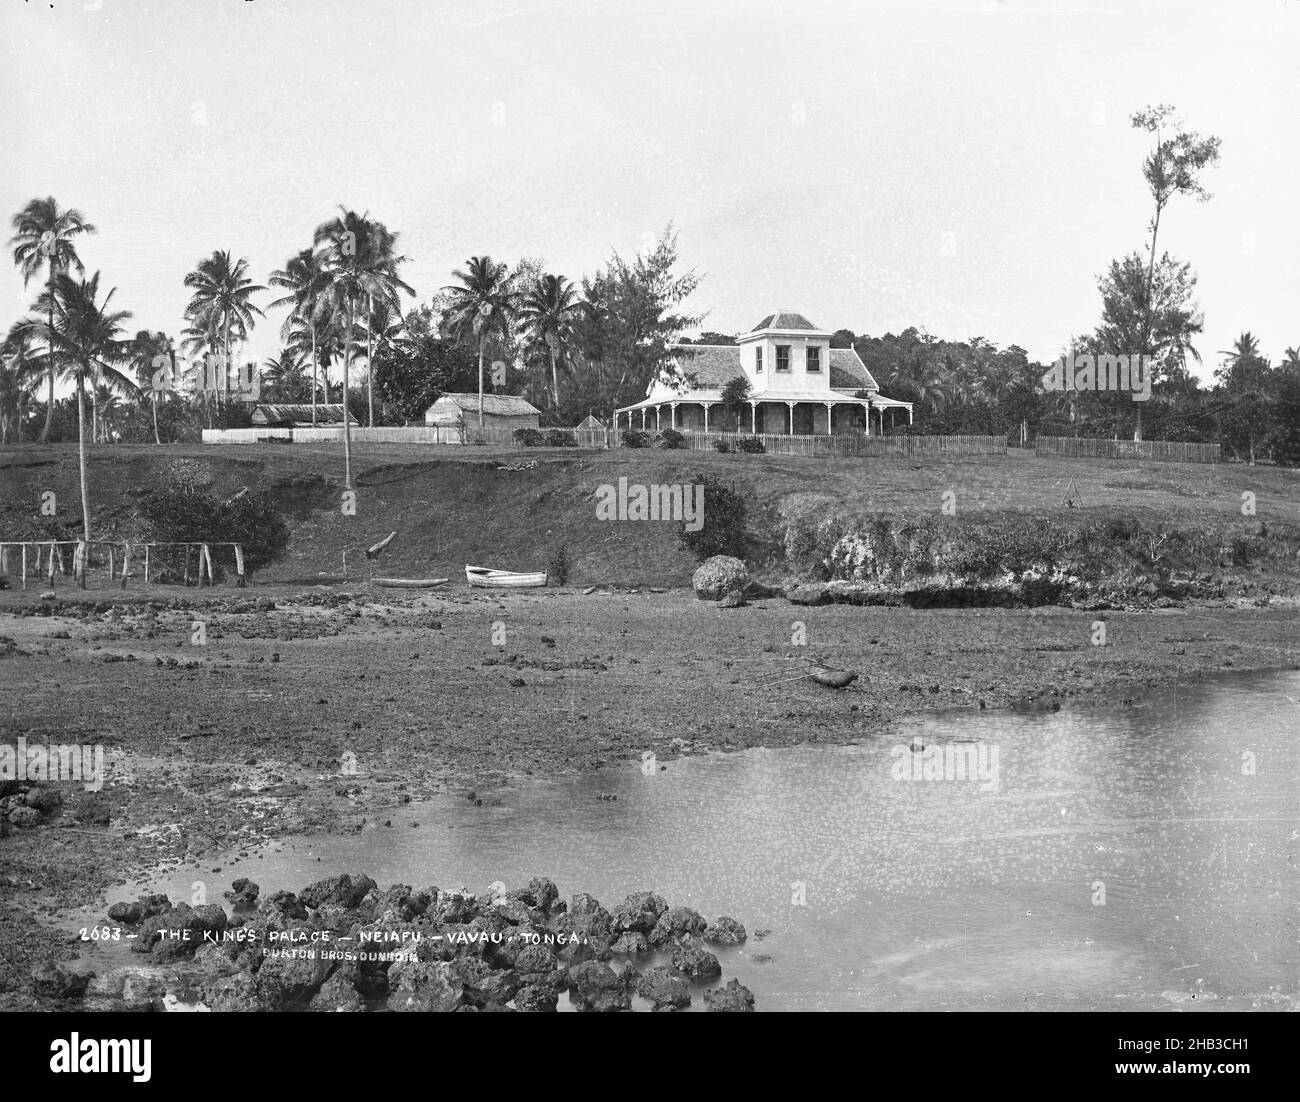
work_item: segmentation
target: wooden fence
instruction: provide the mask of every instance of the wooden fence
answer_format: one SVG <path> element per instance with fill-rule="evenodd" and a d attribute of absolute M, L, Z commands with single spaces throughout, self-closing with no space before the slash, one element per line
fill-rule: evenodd
<path fill-rule="evenodd" d="M 1088 438 L 1069 438 L 1038 436 L 1035 441 L 1035 452 L 1064 457 L 1083 458 L 1151 459 L 1165 461 L 1220 463 L 1220 445 L 1216 444 L 1164 441 L 1140 441 Z"/>
<path fill-rule="evenodd" d="M 762 442 L 767 453 L 811 457 L 844 456 L 867 457 L 933 457 L 963 455 L 1006 454 L 1008 439 L 1004 436 L 949 436 L 927 435 L 868 436 L 860 433 L 832 435 L 751 434 L 728 432 L 685 432 L 686 446 L 693 450 L 713 450 L 715 441 L 725 441 L 733 450 L 741 440 L 756 439 Z"/>
<path fill-rule="evenodd" d="M 87 575 L 94 572 L 94 552 L 99 551 L 100 568 L 106 570 L 109 582 L 119 581 L 122 589 L 135 572 L 131 569 L 133 548 L 131 541 L 90 540 L 44 540 L 40 541 L 0 541 L 0 576 L 17 571 L 23 591 L 27 589 L 29 578 L 35 582 L 44 579 L 47 586 L 54 587 L 56 576 L 63 579 L 72 578 L 81 589 L 86 588 Z M 190 556 L 195 555 L 197 584 L 202 585 L 206 574 L 208 585 L 215 584 L 211 547 L 230 547 L 233 551 L 238 586 L 244 587 L 246 579 L 244 552 L 241 542 L 210 543 L 149 541 L 134 545 L 137 553 L 142 549 L 144 582 L 149 584 L 151 551 L 181 552 L 184 585 L 190 582 Z"/>
<path fill-rule="evenodd" d="M 512 428 L 485 426 L 482 430 L 471 424 L 462 432 L 457 426 L 351 427 L 350 437 L 353 444 L 382 443 L 442 445 L 517 445 Z M 341 424 L 314 428 L 253 428 L 222 430 L 202 430 L 202 441 L 206 444 L 253 444 L 274 442 L 295 443 L 341 443 L 343 434 Z M 613 434 L 606 430 L 571 430 L 567 430 L 581 448 L 605 448 L 611 446 Z"/>

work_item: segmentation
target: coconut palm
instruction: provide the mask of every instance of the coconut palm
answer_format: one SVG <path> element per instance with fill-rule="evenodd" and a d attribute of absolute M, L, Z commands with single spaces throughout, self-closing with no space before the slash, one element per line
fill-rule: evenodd
<path fill-rule="evenodd" d="M 78 234 L 96 232 L 96 228 L 86 221 L 79 209 L 62 209 L 53 197 L 33 199 L 11 220 L 15 233 L 9 244 L 14 245 L 13 262 L 23 275 L 24 289 L 44 264 L 47 270 L 46 287 L 52 287 L 56 274 L 71 269 L 82 275 L 85 270 L 76 249 L 74 240 Z M 55 377 L 58 372 L 57 357 L 52 347 L 47 357 L 48 393 L 45 424 L 39 442 L 48 442 L 52 427 Z M 47 317 L 47 324 L 53 328 L 53 317 Z"/>
<path fill-rule="evenodd" d="M 271 303 L 271 308 L 289 305 L 291 309 L 281 327 L 281 339 L 288 342 L 297 325 L 310 337 L 312 373 L 312 426 L 316 426 L 319 364 L 320 358 L 317 344 L 318 332 L 323 321 L 328 321 L 322 315 L 326 303 L 329 278 L 322 257 L 312 247 L 301 251 L 288 261 L 284 268 L 273 272 L 269 278 L 270 285 L 287 289 L 289 294 Z"/>
<path fill-rule="evenodd" d="M 229 398 L 229 374 L 231 363 L 231 339 L 245 342 L 255 324 L 254 315 L 265 316 L 250 300 L 253 294 L 266 290 L 263 286 L 253 284 L 247 275 L 248 261 L 243 258 L 233 262 L 229 253 L 221 249 L 200 261 L 184 280 L 184 285 L 193 289 L 194 293 L 184 313 L 192 328 L 203 334 L 203 340 L 210 342 L 214 334 L 221 334 L 224 358 L 222 391 L 225 398 Z"/>
<path fill-rule="evenodd" d="M 479 395 L 478 418 L 480 430 L 484 424 L 483 402 L 484 390 L 484 354 L 487 343 L 494 338 L 507 340 L 517 303 L 517 295 L 509 286 L 507 264 L 493 262 L 489 256 L 475 256 L 468 259 L 465 271 L 455 270 L 452 275 L 461 283 L 442 288 L 450 297 L 450 304 L 444 315 L 444 323 L 456 339 L 465 342 L 472 340 L 477 345 Z"/>
<path fill-rule="evenodd" d="M 95 380 L 129 390 L 135 387 L 116 365 L 129 362 L 131 342 L 123 338 L 122 322 L 131 317 L 129 312 L 108 310 L 115 288 L 99 302 L 99 274 L 76 280 L 61 271 L 36 303 L 37 316 L 29 320 L 35 335 L 43 340 L 74 381 L 78 408 L 79 458 L 84 540 L 92 539 L 87 476 L 85 388 Z"/>
<path fill-rule="evenodd" d="M 177 355 L 173 340 L 165 332 L 142 330 L 137 333 L 132 345 L 131 362 L 136 374 L 136 381 L 142 395 L 147 392 L 151 399 L 153 428 L 156 444 L 161 445 L 157 414 L 158 402 L 171 388 L 158 388 L 153 385 L 155 374 L 160 370 L 166 371 L 169 379 L 174 387 L 177 370 Z"/>
<path fill-rule="evenodd" d="M 0 347 L 0 442 L 8 443 L 11 436 L 20 443 L 22 438 L 22 427 L 31 401 L 42 376 L 42 365 L 36 353 L 31 332 L 25 321 L 21 320 L 13 325 Z"/>
<path fill-rule="evenodd" d="M 268 358 L 265 363 L 262 373 L 266 391 L 271 400 L 294 403 L 302 401 L 309 389 L 315 389 L 314 379 L 310 384 L 305 377 L 303 359 L 294 349 L 284 348 L 277 356 Z"/>
<path fill-rule="evenodd" d="M 522 324 L 526 341 L 546 348 L 550 360 L 553 408 L 559 406 L 557 359 L 565 358 L 574 339 L 575 324 L 582 308 L 574 285 L 562 276 L 546 274 L 523 297 L 518 308 L 518 316 Z"/>
<path fill-rule="evenodd" d="M 341 207 L 339 217 L 318 227 L 315 236 L 315 247 L 321 251 L 329 282 L 326 299 L 335 318 L 342 318 L 344 354 L 343 378 L 345 486 L 351 490 L 350 443 L 350 415 L 347 404 L 355 326 L 373 313 L 375 301 L 387 301 L 396 308 L 400 290 L 414 295 L 414 290 L 396 276 L 396 266 L 406 259 L 394 254 L 396 236 L 380 223 Z M 368 363 L 369 419 L 373 427 L 373 368 Z M 367 327 L 368 357 L 373 360 L 372 338 Z"/>

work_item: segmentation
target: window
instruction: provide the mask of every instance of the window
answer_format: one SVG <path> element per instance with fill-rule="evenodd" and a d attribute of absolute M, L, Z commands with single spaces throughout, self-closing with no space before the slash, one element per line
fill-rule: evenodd
<path fill-rule="evenodd" d="M 790 346 L 780 346 L 779 344 L 776 348 L 776 365 L 775 369 L 778 373 L 790 371 Z"/>
<path fill-rule="evenodd" d="M 806 370 L 809 372 L 821 372 L 820 346 L 808 346 L 807 351 L 807 357 Z"/>
<path fill-rule="evenodd" d="M 756 347 L 756 373 L 763 373 L 763 350 L 761 345 Z"/>

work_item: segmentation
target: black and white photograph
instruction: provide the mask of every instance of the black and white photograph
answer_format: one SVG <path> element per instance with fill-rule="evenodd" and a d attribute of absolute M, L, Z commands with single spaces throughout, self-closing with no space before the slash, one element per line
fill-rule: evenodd
<path fill-rule="evenodd" d="M 1081 1059 L 1103 1080 L 1253 1079 L 1251 1032 L 1300 1009 L 1300 6 L 1295 0 L 615 0 L 2 0 L 0 36 L 0 942 L 0 1022 L 40 1021 L 37 1071 L 151 1081 L 150 1061 L 200 1035 L 351 1037 L 329 1013 L 871 1013 L 884 1051 L 972 1022 L 1001 1036 L 1026 1022 L 1057 1078 Z"/>

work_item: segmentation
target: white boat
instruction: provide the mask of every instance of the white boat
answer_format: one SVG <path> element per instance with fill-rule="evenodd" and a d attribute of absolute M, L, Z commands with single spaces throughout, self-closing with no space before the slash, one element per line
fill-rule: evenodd
<path fill-rule="evenodd" d="M 472 586 L 502 588 L 545 587 L 548 582 L 548 576 L 546 572 L 521 573 L 468 565 L 465 567 L 468 585 Z"/>
<path fill-rule="evenodd" d="M 377 577 L 372 580 L 378 586 L 392 588 L 433 588 L 447 584 L 449 578 L 397 578 Z"/>

